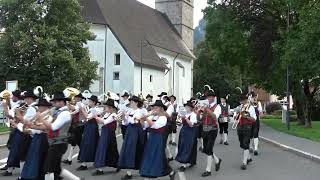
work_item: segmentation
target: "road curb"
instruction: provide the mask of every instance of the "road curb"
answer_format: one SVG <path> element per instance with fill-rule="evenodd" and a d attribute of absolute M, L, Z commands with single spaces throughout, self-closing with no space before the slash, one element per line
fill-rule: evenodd
<path fill-rule="evenodd" d="M 0 144 L 0 149 L 7 147 L 6 146 L 6 144 L 2 144 L 1 146 Z"/>
<path fill-rule="evenodd" d="M 259 136 L 260 139 L 267 143 L 271 144 L 280 148 L 284 150 L 295 154 L 305 158 L 309 159 L 318 163 L 320 163 L 320 156 L 315 155 L 298 149 L 285 145 L 273 140 L 267 138 L 262 136 Z"/>
<path fill-rule="evenodd" d="M 0 136 L 2 135 L 5 135 L 10 134 L 10 131 L 5 131 L 7 132 L 2 132 L 1 131 Z"/>

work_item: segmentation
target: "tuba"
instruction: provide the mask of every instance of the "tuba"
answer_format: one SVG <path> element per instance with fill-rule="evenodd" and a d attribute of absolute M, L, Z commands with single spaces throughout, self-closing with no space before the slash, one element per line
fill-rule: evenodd
<path fill-rule="evenodd" d="M 70 99 L 70 104 L 75 105 L 76 103 L 74 99 L 74 97 L 80 93 L 80 91 L 78 89 L 70 87 L 69 87 L 65 89 L 64 90 L 63 92 L 66 97 Z"/>
<path fill-rule="evenodd" d="M 3 99 L 3 103 L 7 103 L 8 99 L 12 96 L 12 93 L 11 92 L 7 90 L 3 90 L 0 94 L 0 98 Z"/>

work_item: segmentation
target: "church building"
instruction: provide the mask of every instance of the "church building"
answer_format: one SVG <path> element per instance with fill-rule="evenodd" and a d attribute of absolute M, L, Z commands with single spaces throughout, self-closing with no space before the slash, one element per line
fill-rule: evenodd
<path fill-rule="evenodd" d="M 96 39 L 87 43 L 90 54 L 91 60 L 99 63 L 98 73 L 101 79 L 94 82 L 90 88 L 93 94 L 102 94 L 103 92 L 110 91 L 117 93 L 127 90 L 133 94 L 137 94 L 142 93 L 145 97 L 148 93 L 154 96 L 164 91 L 173 94 L 177 97 L 178 103 L 181 103 L 189 99 L 192 94 L 193 88 L 193 63 L 195 59 L 193 52 L 193 0 L 155 0 L 155 9 L 149 7 L 135 0 L 81 0 L 82 11 L 82 15 L 86 21 L 91 24 L 90 31 L 96 35 Z"/>

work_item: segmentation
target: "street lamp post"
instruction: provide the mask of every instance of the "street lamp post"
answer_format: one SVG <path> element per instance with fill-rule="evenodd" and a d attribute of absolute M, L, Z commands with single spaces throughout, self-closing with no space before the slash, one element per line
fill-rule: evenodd
<path fill-rule="evenodd" d="M 289 75 L 289 62 L 287 62 L 286 75 L 286 82 L 287 80 L 286 88 L 287 104 L 286 121 L 287 129 L 290 130 L 290 90 L 289 79 L 290 81 L 289 77 L 290 73 Z M 288 2 L 288 6 L 287 19 L 287 31 L 289 34 L 290 28 L 290 2 Z"/>

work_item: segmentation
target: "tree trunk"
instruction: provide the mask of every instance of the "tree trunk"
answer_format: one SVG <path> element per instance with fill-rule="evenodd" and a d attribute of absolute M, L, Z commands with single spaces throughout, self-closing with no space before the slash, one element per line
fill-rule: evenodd
<path fill-rule="evenodd" d="M 304 106 L 305 104 L 301 101 L 297 99 L 294 99 L 295 108 L 297 113 L 297 117 L 298 125 L 305 125 L 306 120 L 305 111 L 305 106 Z"/>

